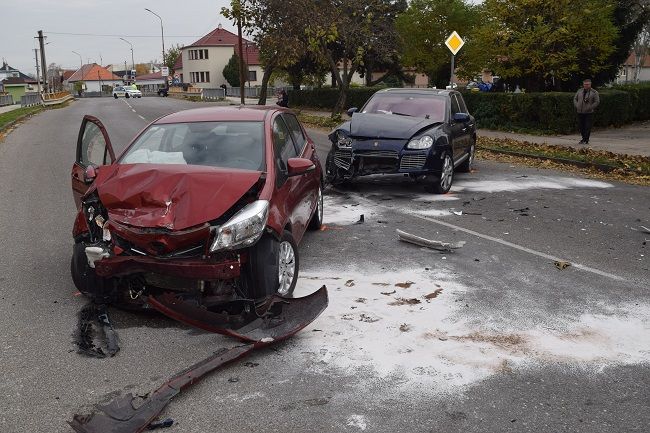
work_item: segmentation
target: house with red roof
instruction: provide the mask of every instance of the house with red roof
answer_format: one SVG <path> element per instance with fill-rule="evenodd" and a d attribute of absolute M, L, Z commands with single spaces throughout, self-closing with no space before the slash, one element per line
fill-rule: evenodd
<path fill-rule="evenodd" d="M 143 92 L 151 93 L 155 93 L 162 87 L 166 84 L 166 77 L 162 77 L 162 71 L 157 71 L 159 72 L 155 72 L 136 76 L 136 86 Z"/>
<path fill-rule="evenodd" d="M 224 68 L 234 53 L 239 54 L 238 39 L 237 35 L 224 29 L 220 26 L 197 41 L 182 48 L 180 59 L 175 66 L 175 73 L 180 75 L 182 83 L 190 83 L 196 87 L 207 88 L 217 88 L 224 84 L 229 86 L 222 72 Z M 248 82 L 252 86 L 261 85 L 263 71 L 259 58 L 259 50 L 253 42 L 243 38 L 243 51 L 241 56 L 248 66 Z"/>
<path fill-rule="evenodd" d="M 633 52 L 631 52 L 624 64 L 621 67 L 617 81 L 620 84 L 639 82 L 646 82 L 650 81 L 650 52 L 640 58 Z"/>
<path fill-rule="evenodd" d="M 105 68 L 95 63 L 84 65 L 76 71 L 67 79 L 67 84 L 69 89 L 74 93 L 74 86 L 76 82 L 82 81 L 85 85 L 84 91 L 89 92 L 97 92 L 101 91 L 103 86 L 109 86 L 113 87 L 117 85 L 122 85 L 123 81 L 121 78 Z M 64 79 L 64 86 L 66 83 Z"/>

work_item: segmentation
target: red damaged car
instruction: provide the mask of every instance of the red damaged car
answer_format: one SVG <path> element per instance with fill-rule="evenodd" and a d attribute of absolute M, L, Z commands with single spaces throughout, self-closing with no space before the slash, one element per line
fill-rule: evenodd
<path fill-rule="evenodd" d="M 323 214 L 322 182 L 323 174 L 313 143 L 293 114 L 280 108 L 209 107 L 184 111 L 162 117 L 145 128 L 119 156 L 115 156 L 105 128 L 99 120 L 91 116 L 84 116 L 78 137 L 76 161 L 72 170 L 72 187 L 78 211 L 73 230 L 74 244 L 71 271 L 75 286 L 86 295 L 123 306 L 141 307 L 147 296 L 169 291 L 219 302 L 241 299 L 260 300 L 275 294 L 290 296 L 296 284 L 299 263 L 297 247 L 307 228 L 317 229 L 321 226 Z"/>

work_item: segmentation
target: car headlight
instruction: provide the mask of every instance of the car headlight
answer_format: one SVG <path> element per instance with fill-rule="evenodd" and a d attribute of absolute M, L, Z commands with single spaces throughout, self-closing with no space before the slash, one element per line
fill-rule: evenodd
<path fill-rule="evenodd" d="M 269 208 L 269 202 L 265 200 L 259 200 L 249 204 L 241 210 L 223 225 L 217 228 L 215 239 L 211 245 L 210 252 L 227 249 L 239 248 L 249 246 L 257 242 L 263 233 L 267 223 Z"/>
<path fill-rule="evenodd" d="M 336 143 L 339 148 L 348 148 L 348 149 L 352 147 L 352 139 L 348 136 L 342 131 L 340 130 L 336 132 Z"/>
<path fill-rule="evenodd" d="M 426 135 L 418 138 L 411 139 L 407 145 L 407 149 L 428 149 L 433 145 L 434 141 L 432 137 L 428 135 Z"/>

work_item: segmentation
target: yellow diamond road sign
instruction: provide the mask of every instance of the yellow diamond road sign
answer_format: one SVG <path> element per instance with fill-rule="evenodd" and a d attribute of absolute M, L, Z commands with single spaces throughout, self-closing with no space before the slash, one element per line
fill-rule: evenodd
<path fill-rule="evenodd" d="M 453 31 L 450 36 L 446 39 L 445 43 L 448 48 L 449 48 L 453 55 L 456 55 L 460 49 L 461 49 L 464 44 L 464 41 L 456 31 Z"/>

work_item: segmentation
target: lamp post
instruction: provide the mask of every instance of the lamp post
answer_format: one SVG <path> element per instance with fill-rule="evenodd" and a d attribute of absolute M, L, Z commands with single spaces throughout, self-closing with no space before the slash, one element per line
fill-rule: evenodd
<path fill-rule="evenodd" d="M 80 60 L 80 69 L 81 69 L 83 65 L 82 58 L 81 54 L 73 50 L 72 52 L 78 55 Z"/>
<path fill-rule="evenodd" d="M 132 60 L 132 70 L 135 70 L 134 58 L 133 51 L 133 46 L 129 41 L 125 39 L 120 37 L 119 39 L 120 39 L 125 42 L 129 44 L 130 45 Z"/>
<path fill-rule="evenodd" d="M 164 67 L 165 63 L 165 55 L 164 34 L 163 21 L 162 19 L 159 15 L 148 8 L 145 8 L 145 10 L 151 13 L 157 17 L 158 17 L 160 21 L 161 31 L 162 51 L 162 57 L 161 61 Z M 164 77 L 165 87 L 167 87 L 167 81 L 166 77 Z"/>

